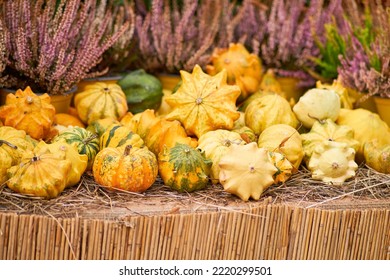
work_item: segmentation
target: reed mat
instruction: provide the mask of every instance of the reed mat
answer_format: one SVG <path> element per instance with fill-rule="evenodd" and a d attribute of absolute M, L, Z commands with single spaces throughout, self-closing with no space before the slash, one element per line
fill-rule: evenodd
<path fill-rule="evenodd" d="M 260 200 L 244 202 L 223 190 L 221 185 L 209 185 L 206 189 L 191 193 L 179 193 L 164 185 L 160 179 L 149 189 L 142 194 L 119 191 L 110 191 L 95 183 L 91 174 L 86 173 L 78 185 L 67 189 L 57 198 L 48 200 L 25 196 L 12 191 L 3 184 L 0 188 L 0 259 L 210 259 L 390 259 L 390 175 L 379 173 L 365 166 L 360 166 L 354 179 L 347 181 L 341 186 L 334 186 L 311 179 L 310 172 L 303 167 L 284 184 L 274 185 L 264 192 Z"/>

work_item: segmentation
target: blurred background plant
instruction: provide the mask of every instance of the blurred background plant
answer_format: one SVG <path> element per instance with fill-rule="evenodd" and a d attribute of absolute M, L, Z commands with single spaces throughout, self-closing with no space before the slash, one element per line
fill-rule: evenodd
<path fill-rule="evenodd" d="M 362 102 L 372 96 L 377 96 L 390 98 L 390 20 L 390 1 L 382 1 L 378 0 L 370 1 L 363 1 L 364 7 L 364 13 L 359 12 L 359 8 L 354 1 L 346 1 L 347 22 L 350 29 L 351 30 L 347 39 L 349 44 L 345 56 L 340 56 L 340 65 L 338 69 L 339 77 L 344 86 L 365 94 L 358 102 Z"/>
<path fill-rule="evenodd" d="M 25 0 L 6 0 L 1 2 L 1 10 L 4 21 L 4 26 L 12 37 L 7 41 L 8 61 L 4 73 L 10 77 L 13 82 L 12 87 L 16 89 L 29 86 L 36 92 L 46 92 L 52 95 L 63 94 L 72 89 L 81 80 L 101 75 L 108 71 L 107 69 L 93 72 L 92 69 L 99 64 L 105 51 L 112 47 L 131 25 L 129 21 L 124 22 L 115 28 L 109 29 L 112 16 L 112 12 L 104 8 L 107 1 L 83 0 L 41 0 L 37 1 Z"/>
<path fill-rule="evenodd" d="M 197 64 L 204 68 L 209 61 L 212 51 L 218 47 L 228 47 L 229 43 L 234 41 L 235 26 L 239 23 L 244 14 L 238 10 L 241 6 L 234 1 L 224 0 L 217 0 L 213 1 L 203 0 L 177 1 L 167 0 L 135 1 L 136 23 L 137 53 L 138 57 L 136 65 L 141 68 L 150 73 L 163 73 L 178 74 L 180 70 L 192 71 L 193 67 Z"/>

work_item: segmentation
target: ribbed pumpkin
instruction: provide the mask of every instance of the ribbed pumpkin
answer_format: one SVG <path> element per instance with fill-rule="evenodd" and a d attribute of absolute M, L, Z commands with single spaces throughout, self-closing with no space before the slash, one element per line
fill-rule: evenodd
<path fill-rule="evenodd" d="M 292 163 L 295 168 L 295 172 L 299 167 L 303 159 L 304 155 L 302 144 L 302 140 L 301 136 L 298 131 L 294 128 L 288 125 L 284 124 L 276 124 L 265 129 L 260 135 L 257 143 L 259 147 L 265 148 L 272 152 L 279 152 L 286 156 L 287 159 Z"/>
<path fill-rule="evenodd" d="M 234 194 L 244 201 L 248 201 L 250 197 L 257 201 L 263 192 L 274 183 L 274 175 L 278 170 L 270 160 L 267 149 L 257 147 L 256 143 L 253 142 L 245 145 L 231 145 L 229 151 L 221 158 L 219 163 L 220 169 L 219 180 L 225 191 Z"/>
<path fill-rule="evenodd" d="M 36 95 L 29 86 L 24 91 L 19 89 L 15 94 L 11 93 L 7 95 L 5 105 L 0 107 L 0 119 L 4 124 L 6 126 L 10 126 L 20 130 L 24 130 L 29 135 L 33 138 L 38 140 L 42 139 L 44 140 L 50 136 L 51 136 L 52 127 L 54 120 L 55 112 L 55 108 L 51 103 L 51 99 L 48 94 Z"/>
<path fill-rule="evenodd" d="M 211 75 L 215 75 L 224 69 L 227 71 L 227 82 L 231 85 L 238 85 L 241 90 L 241 95 L 239 99 L 242 101 L 257 90 L 262 79 L 262 64 L 260 58 L 255 54 L 250 54 L 243 44 L 239 43 L 230 43 L 228 48 L 215 48 L 211 57 L 211 64 L 207 65 L 206 68 L 207 73 Z"/>
<path fill-rule="evenodd" d="M 356 152 L 360 149 L 360 144 L 354 137 L 354 132 L 352 128 L 348 126 L 344 125 L 338 125 L 330 119 L 328 119 L 321 121 L 316 121 L 311 128 L 310 132 L 301 134 L 302 140 L 303 149 L 305 154 L 304 161 L 307 163 L 311 156 L 316 146 L 321 145 L 324 140 L 339 142 L 347 143 L 349 147 L 353 148 Z"/>
<path fill-rule="evenodd" d="M 67 184 L 67 179 L 71 171 L 72 165 L 71 161 L 65 158 L 65 153 L 53 153 L 46 147 L 38 146 L 32 151 L 26 151 L 23 155 L 20 164 L 10 167 L 7 173 L 9 179 L 7 182 L 7 186 L 16 192 L 26 195 L 47 198 L 54 198 L 59 196 L 65 188 Z"/>
<path fill-rule="evenodd" d="M 10 167 L 19 163 L 24 153 L 28 150 L 32 150 L 34 147 L 32 143 L 26 139 L 26 135 L 25 131 L 16 129 L 8 126 L 2 126 L 0 129 L 0 185 L 8 179 L 7 175 L 7 171 Z"/>
<path fill-rule="evenodd" d="M 203 189 L 208 185 L 210 170 L 212 162 L 206 159 L 203 153 L 196 149 L 186 144 L 177 143 L 173 148 L 166 148 L 160 153 L 158 157 L 159 173 L 165 185 L 169 186 L 170 188 L 179 192 L 191 192 Z"/>
<path fill-rule="evenodd" d="M 96 182 L 109 189 L 119 189 L 134 192 L 144 192 L 155 182 L 158 172 L 157 160 L 154 154 L 146 148 L 139 148 L 130 146 L 115 148 L 110 147 L 102 149 L 96 156 L 93 166 L 93 175 Z"/>
<path fill-rule="evenodd" d="M 79 154 L 76 146 L 69 144 L 64 140 L 53 142 L 54 143 L 47 144 L 41 140 L 37 146 L 37 149 L 47 147 L 51 153 L 56 154 L 64 154 L 64 158 L 71 162 L 71 169 L 66 179 L 67 180 L 66 187 L 70 187 L 75 185 L 80 182 L 81 177 L 86 169 L 88 164 L 88 156 L 84 154 Z"/>
<path fill-rule="evenodd" d="M 107 129 L 110 126 L 114 124 L 120 124 L 120 123 L 117 119 L 110 117 L 106 118 L 105 118 L 92 121 L 86 128 L 89 131 L 95 134 L 97 134 L 99 139 L 102 135 Z"/>
<path fill-rule="evenodd" d="M 198 149 L 205 152 L 206 159 L 211 159 L 212 163 L 210 175 L 211 181 L 215 184 L 219 182 L 219 175 L 220 169 L 219 164 L 220 158 L 228 152 L 231 145 L 243 145 L 247 143 L 241 138 L 240 134 L 226 130 L 217 130 L 213 131 L 210 131 L 202 135 L 198 140 Z"/>
<path fill-rule="evenodd" d="M 199 138 L 200 136 L 208 131 L 219 129 L 233 129 L 234 121 L 238 119 L 240 115 L 236 108 L 236 101 L 240 93 L 239 87 L 235 85 L 228 85 L 226 82 L 228 72 L 224 69 L 213 77 L 204 73 L 199 65 L 196 65 L 191 74 L 183 70 L 180 71 L 182 80 L 182 84 L 174 94 L 166 98 L 166 101 L 174 110 L 164 117 L 168 120 L 176 120 L 180 121 L 186 130 L 186 133 L 190 136 L 194 135 Z"/>
<path fill-rule="evenodd" d="M 97 134 L 94 134 L 84 128 L 77 127 L 73 127 L 67 129 L 63 131 L 52 140 L 52 142 L 60 141 L 65 140 L 68 144 L 75 145 L 77 149 L 80 154 L 84 154 L 88 156 L 88 163 L 87 170 L 91 169 L 95 157 L 99 150 L 99 140 Z"/>
<path fill-rule="evenodd" d="M 260 135 L 262 131 L 271 126 L 277 124 L 285 124 L 295 128 L 298 126 L 298 121 L 294 113 L 293 113 L 290 105 L 286 99 L 277 94 L 270 95 L 265 95 L 254 100 L 249 104 L 245 111 L 245 122 L 247 126 L 253 130 L 256 135 Z"/>
<path fill-rule="evenodd" d="M 390 174 L 390 144 L 382 145 L 378 145 L 378 141 L 374 140 L 375 141 L 370 141 L 365 143 L 364 146 L 364 156 L 366 165 L 381 173 Z"/>
<path fill-rule="evenodd" d="M 88 125 L 95 120 L 110 117 L 120 120 L 119 119 L 127 113 L 128 107 L 125 95 L 120 86 L 116 84 L 112 84 L 97 82 L 86 86 L 83 91 L 76 94 L 74 98 L 74 103 L 80 118 L 84 123 Z"/>
<path fill-rule="evenodd" d="M 388 125 L 379 117 L 379 115 L 370 111 L 365 109 L 360 108 L 352 110 L 346 109 L 341 109 L 340 114 L 336 122 L 337 124 L 342 125 L 346 125 L 352 128 L 354 132 L 354 138 L 360 143 L 360 147 L 356 155 L 356 161 L 361 163 L 364 159 L 364 155 L 363 148 L 365 143 L 377 139 L 379 146 L 387 144 L 390 144 L 390 134 Z"/>
<path fill-rule="evenodd" d="M 107 128 L 100 138 L 100 150 L 107 147 L 117 147 L 130 145 L 134 147 L 142 148 L 144 146 L 144 142 L 139 135 L 131 131 L 131 129 L 123 125 L 119 124 L 113 124 Z"/>

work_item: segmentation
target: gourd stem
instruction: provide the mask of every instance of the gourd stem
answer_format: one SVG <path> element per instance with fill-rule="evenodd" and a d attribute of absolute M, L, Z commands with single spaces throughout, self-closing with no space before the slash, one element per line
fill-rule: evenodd
<path fill-rule="evenodd" d="M 19 148 L 15 145 L 14 145 L 11 143 L 5 140 L 0 140 L 0 146 L 3 144 L 5 144 L 14 149 L 15 149 Z"/>
<path fill-rule="evenodd" d="M 34 162 L 39 161 L 39 158 L 35 153 L 31 160 L 31 162 Z"/>
<path fill-rule="evenodd" d="M 128 156 L 129 155 L 132 148 L 132 145 L 127 145 L 125 148 L 124 152 L 124 156 Z"/>
<path fill-rule="evenodd" d="M 94 134 L 89 137 L 85 139 L 83 139 L 83 143 L 84 145 L 89 143 L 91 141 L 98 137 L 98 135 L 96 134 Z"/>
<path fill-rule="evenodd" d="M 308 117 L 313 119 L 317 121 L 321 124 L 323 124 L 327 121 L 324 119 L 320 119 L 316 117 L 312 116 L 309 114 L 308 113 Z"/>

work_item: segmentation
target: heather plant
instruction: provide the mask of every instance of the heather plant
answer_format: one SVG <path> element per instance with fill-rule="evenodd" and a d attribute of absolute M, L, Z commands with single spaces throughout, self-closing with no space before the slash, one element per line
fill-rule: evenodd
<path fill-rule="evenodd" d="M 390 72 L 389 68 L 390 60 L 390 7 L 381 1 L 365 1 L 365 11 L 364 16 L 359 19 L 355 17 L 350 17 L 348 22 L 351 30 L 350 37 L 350 47 L 344 57 L 340 56 L 341 65 L 338 69 L 339 77 L 344 86 L 366 94 L 359 102 L 362 102 L 371 96 L 377 95 L 383 97 L 390 98 Z"/>
<path fill-rule="evenodd" d="M 112 47 L 118 39 L 127 29 L 130 23 L 125 21 L 117 30 L 108 30 L 112 14 L 101 6 L 106 1 L 84 0 L 40 0 L 36 1 L 28 0 L 4 0 L 1 6 L 1 10 L 7 32 L 12 35 L 7 45 L 9 61 L 5 70 L 7 74 L 18 80 L 12 86 L 16 88 L 23 88 L 29 85 L 35 92 L 47 92 L 51 94 L 63 94 L 69 91 L 83 79 L 99 76 L 108 70 L 91 72 L 91 70 L 100 62 L 105 51 Z"/>
<path fill-rule="evenodd" d="M 187 1 L 153 0 L 147 6 L 144 1 L 136 1 L 136 28 L 138 63 L 138 67 L 142 68 L 151 73 L 163 72 L 176 74 L 181 70 L 192 71 L 193 67 L 197 64 L 204 68 L 209 62 L 210 56 L 214 48 L 223 47 L 227 47 L 229 43 L 234 41 L 234 36 L 235 28 L 243 14 L 237 11 L 238 5 L 227 0 L 217 0 L 213 1 L 207 0 L 199 1 L 195 0 Z"/>

